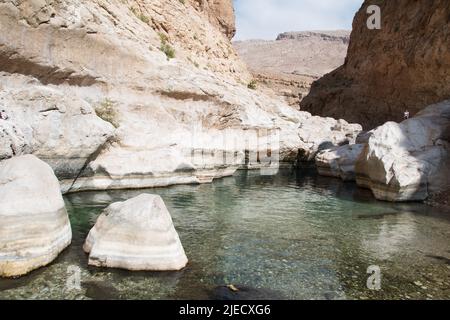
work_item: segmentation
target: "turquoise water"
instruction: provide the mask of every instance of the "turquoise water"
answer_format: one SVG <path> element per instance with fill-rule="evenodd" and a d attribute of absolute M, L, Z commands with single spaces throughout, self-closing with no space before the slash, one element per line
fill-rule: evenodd
<path fill-rule="evenodd" d="M 421 204 L 394 204 L 375 201 L 369 191 L 357 188 L 353 183 L 344 183 L 337 179 L 320 177 L 311 171 L 284 170 L 277 176 L 261 176 L 256 172 L 240 171 L 235 176 L 216 181 L 212 184 L 193 186 L 178 186 L 146 190 L 95 192 L 72 194 L 65 198 L 73 229 L 73 243 L 54 263 L 19 279 L 0 280 L 0 298 L 5 299 L 229 299 L 253 298 L 268 299 L 450 299 L 450 214 Z M 160 194 L 170 211 L 190 262 L 187 268 L 179 272 L 133 272 L 87 267 L 87 258 L 81 247 L 86 236 L 102 209 L 113 202 L 129 199 L 144 192 Z M 381 267 L 381 290 L 374 291 L 367 289 L 367 268 L 373 265 Z M 70 286 L 75 270 L 80 270 L 80 287 Z M 228 290 L 225 285 L 233 284 L 241 290 L 236 293 Z"/>

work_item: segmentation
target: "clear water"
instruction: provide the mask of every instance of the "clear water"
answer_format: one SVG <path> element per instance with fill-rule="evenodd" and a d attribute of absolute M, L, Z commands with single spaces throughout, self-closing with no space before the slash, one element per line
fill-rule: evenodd
<path fill-rule="evenodd" d="M 239 299 L 243 298 L 268 299 L 450 299 L 450 214 L 421 204 L 393 204 L 375 201 L 369 192 L 358 188 L 352 183 L 344 183 L 337 179 L 320 177 L 310 171 L 295 171 L 287 170 L 274 177 L 261 176 L 256 172 L 241 171 L 233 177 L 222 179 L 210 184 L 194 186 L 183 186 L 146 190 L 95 192 L 74 194 L 65 197 L 73 228 L 73 243 L 54 263 L 19 279 L 0 280 L 0 299 Z M 83 241 L 102 209 L 111 203 L 128 199 L 144 192 L 160 194 L 170 211 L 190 262 L 187 268 L 179 272 L 136 272 L 88 267 L 86 255 L 82 251 Z M 381 290 L 374 291 L 367 289 L 367 268 L 374 264 L 381 268 Z M 81 287 L 68 285 L 73 282 L 76 267 L 81 271 Z M 224 286 L 232 284 L 241 290 L 235 294 Z"/>

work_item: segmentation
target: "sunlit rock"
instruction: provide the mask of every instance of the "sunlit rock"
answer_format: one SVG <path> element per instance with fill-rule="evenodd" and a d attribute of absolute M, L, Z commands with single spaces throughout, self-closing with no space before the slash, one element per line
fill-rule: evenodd
<path fill-rule="evenodd" d="M 65 0 L 49 2 L 36 1 L 39 5 L 16 2 L 0 3 L 0 104 L 5 106 L 12 122 L 22 131 L 32 153 L 51 165 L 60 181 L 63 193 L 80 191 L 154 187 L 191 183 L 205 183 L 234 173 L 238 168 L 263 169 L 268 166 L 276 168 L 278 162 L 292 164 L 298 161 L 313 161 L 316 153 L 324 147 L 351 143 L 362 127 L 341 120 L 314 117 L 309 113 L 296 110 L 280 100 L 248 87 L 253 78 L 234 50 L 229 39 L 235 31 L 231 1 L 111 1 L 106 2 Z M 8 145 L 4 152 L 9 157 L 14 153 Z"/>
<path fill-rule="evenodd" d="M 398 124 L 390 121 L 374 130 L 356 164 L 356 177 L 358 185 L 369 188 L 373 191 L 376 198 L 381 200 L 396 201 L 425 200 L 430 194 L 444 189 L 450 185 L 450 164 L 448 160 L 450 156 L 450 100 L 430 106 L 421 112 L 415 117 Z"/>
<path fill-rule="evenodd" d="M 47 164 L 32 155 L 24 155 L 0 162 L 0 276 L 7 277 L 21 276 L 33 270 L 46 265 L 53 261 L 63 249 L 71 243 L 71 227 L 60 190 L 59 183 L 52 170 Z"/>
<path fill-rule="evenodd" d="M 29 142 L 25 137 L 25 136 L 20 128 L 12 122 L 10 121 L 0 119 L 0 160 L 7 159 L 17 155 L 21 155 L 25 153 L 29 153 L 30 149 Z"/>
<path fill-rule="evenodd" d="M 359 144 L 353 145 L 348 145 L 337 147 L 327 150 L 320 152 L 316 157 L 316 166 L 319 174 L 326 176 L 337 177 L 342 179 L 346 181 L 351 180 L 355 180 L 355 164 L 365 145 Z"/>
<path fill-rule="evenodd" d="M 87 238 L 83 248 L 89 255 L 89 264 L 94 266 L 118 268 L 136 271 L 140 270 L 161 271 L 179 270 L 185 267 L 188 261 L 178 235 L 175 229 L 170 215 L 161 197 L 156 195 L 143 194 L 127 201 L 114 203 L 104 210 L 91 230 Z"/>

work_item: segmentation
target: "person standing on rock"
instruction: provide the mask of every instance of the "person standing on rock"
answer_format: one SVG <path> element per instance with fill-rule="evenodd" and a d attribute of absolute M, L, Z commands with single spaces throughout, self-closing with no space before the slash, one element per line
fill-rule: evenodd
<path fill-rule="evenodd" d="M 410 113 L 407 109 L 404 113 L 404 120 L 408 120 L 410 117 Z"/>

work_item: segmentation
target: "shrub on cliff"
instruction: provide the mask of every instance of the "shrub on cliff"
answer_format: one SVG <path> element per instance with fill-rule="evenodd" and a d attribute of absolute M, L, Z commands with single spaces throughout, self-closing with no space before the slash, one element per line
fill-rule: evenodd
<path fill-rule="evenodd" d="M 168 43 L 169 39 L 168 38 L 165 34 L 161 33 L 159 33 L 160 41 L 161 41 L 160 50 L 165 53 L 166 56 L 168 60 L 175 58 L 175 49 Z"/>
<path fill-rule="evenodd" d="M 95 111 L 98 117 L 105 121 L 106 121 L 112 124 L 115 128 L 119 128 L 118 114 L 113 101 L 107 99 L 95 107 Z"/>
<path fill-rule="evenodd" d="M 257 81 L 255 80 L 251 80 L 249 84 L 248 83 L 247 87 L 252 90 L 256 90 L 257 88 Z"/>

